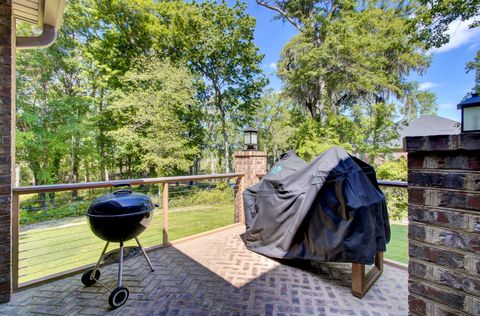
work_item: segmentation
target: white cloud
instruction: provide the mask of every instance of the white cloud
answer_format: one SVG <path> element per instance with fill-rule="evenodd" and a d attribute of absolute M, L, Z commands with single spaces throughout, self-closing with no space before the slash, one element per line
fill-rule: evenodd
<path fill-rule="evenodd" d="M 462 46 L 471 44 L 480 40 L 480 28 L 476 28 L 470 29 L 469 26 L 474 20 L 472 19 L 465 21 L 461 21 L 457 20 L 451 23 L 450 24 L 447 32 L 450 36 L 450 41 L 446 44 L 438 48 L 434 48 L 429 51 L 432 53 L 440 53 L 448 51 Z"/>
<path fill-rule="evenodd" d="M 443 103 L 445 104 L 441 104 L 437 107 L 439 107 L 439 109 L 444 109 L 442 110 L 448 109 L 452 109 L 456 108 L 456 105 L 451 103 Z"/>
<path fill-rule="evenodd" d="M 273 70 L 277 70 L 277 63 L 273 62 L 269 64 L 268 67 Z"/>
<path fill-rule="evenodd" d="M 427 82 L 429 81 L 422 83 L 421 83 L 419 87 L 422 90 L 426 90 L 439 86 L 439 84 L 432 82 Z"/>

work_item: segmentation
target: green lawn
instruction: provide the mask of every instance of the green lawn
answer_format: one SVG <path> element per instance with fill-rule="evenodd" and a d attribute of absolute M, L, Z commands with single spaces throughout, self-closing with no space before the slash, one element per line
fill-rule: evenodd
<path fill-rule="evenodd" d="M 400 224 L 391 224 L 391 238 L 390 242 L 387 246 L 387 252 L 385 253 L 385 257 L 399 262 L 407 264 L 408 262 L 408 226 Z"/>
<path fill-rule="evenodd" d="M 71 220 L 67 226 L 48 228 L 43 227 L 23 231 L 20 235 L 20 283 L 91 263 L 96 261 L 104 245 L 102 241 L 95 237 L 86 223 L 85 219 L 82 217 Z M 171 208 L 169 214 L 169 238 L 173 240 L 225 226 L 233 223 L 233 204 L 218 204 L 216 205 L 199 205 L 191 207 Z M 399 262 L 408 263 L 407 225 L 391 224 L 392 236 L 385 257 Z M 162 216 L 158 210 L 154 215 L 152 222 L 147 230 L 141 235 L 140 239 L 145 247 L 162 244 Z M 134 245 L 134 242 L 130 241 L 126 245 Z M 111 245 L 112 250 L 119 245 Z"/>
<path fill-rule="evenodd" d="M 20 269 L 20 283 L 95 262 L 98 258 L 105 244 L 93 234 L 87 225 L 84 217 L 70 219 L 65 226 L 48 228 L 42 227 L 25 230 L 20 233 L 19 261 Z M 199 205 L 191 207 L 170 208 L 169 213 L 169 239 L 173 240 L 225 226 L 233 223 L 233 204 L 218 204 L 214 205 Z M 163 231 L 161 211 L 156 211 L 149 227 L 140 237 L 143 246 L 151 246 L 161 244 Z M 126 245 L 134 245 L 136 241 L 129 241 Z M 119 245 L 111 245 L 109 249 L 115 249 Z"/>

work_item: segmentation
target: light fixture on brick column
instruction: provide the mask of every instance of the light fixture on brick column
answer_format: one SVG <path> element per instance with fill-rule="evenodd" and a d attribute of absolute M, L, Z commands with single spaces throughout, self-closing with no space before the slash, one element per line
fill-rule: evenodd
<path fill-rule="evenodd" d="M 257 150 L 258 148 L 258 141 L 257 137 L 258 131 L 257 129 L 250 127 L 248 127 L 243 131 L 244 135 L 244 143 L 246 146 L 248 151 L 249 150 Z"/>
<path fill-rule="evenodd" d="M 476 93 L 472 93 L 472 95 L 457 105 L 457 109 L 461 109 L 461 133 L 472 132 L 480 132 L 480 96 Z"/>

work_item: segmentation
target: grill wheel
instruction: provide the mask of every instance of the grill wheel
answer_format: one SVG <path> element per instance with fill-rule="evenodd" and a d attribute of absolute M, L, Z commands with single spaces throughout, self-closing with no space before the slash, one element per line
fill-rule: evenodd
<path fill-rule="evenodd" d="M 123 287 L 116 287 L 111 293 L 108 300 L 109 305 L 113 308 L 117 308 L 123 305 L 127 300 L 129 296 L 129 292 L 127 288 Z"/>
<path fill-rule="evenodd" d="M 93 269 L 90 269 L 86 271 L 82 274 L 81 281 L 86 287 L 88 287 L 96 283 L 100 278 L 101 274 L 99 270 L 97 269 L 94 277 L 92 279 L 91 275 L 92 276 Z"/>

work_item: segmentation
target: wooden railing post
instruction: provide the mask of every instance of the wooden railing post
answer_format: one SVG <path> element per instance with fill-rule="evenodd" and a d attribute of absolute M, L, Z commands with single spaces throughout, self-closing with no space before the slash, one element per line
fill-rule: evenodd
<path fill-rule="evenodd" d="M 11 237 L 12 249 L 11 259 L 12 261 L 12 290 L 15 291 L 18 289 L 19 277 L 19 227 L 20 223 L 19 222 L 20 196 L 14 192 L 12 195 L 12 233 Z"/>
<path fill-rule="evenodd" d="M 164 246 L 169 244 L 168 231 L 169 225 L 168 216 L 168 212 L 169 190 L 169 186 L 168 182 L 163 184 L 162 198 L 163 214 L 163 242 Z"/>

